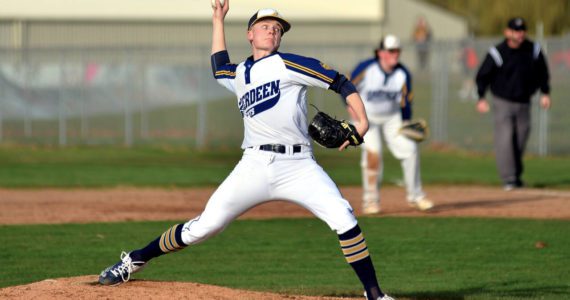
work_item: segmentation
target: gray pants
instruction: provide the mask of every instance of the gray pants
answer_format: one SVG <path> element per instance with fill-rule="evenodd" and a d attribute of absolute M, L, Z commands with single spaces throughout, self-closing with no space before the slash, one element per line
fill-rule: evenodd
<path fill-rule="evenodd" d="M 520 183 L 523 170 L 523 157 L 530 131 L 530 103 L 519 103 L 508 101 L 495 95 L 493 100 L 494 122 L 494 138 L 496 158 L 496 163 L 499 174 L 504 183 Z"/>

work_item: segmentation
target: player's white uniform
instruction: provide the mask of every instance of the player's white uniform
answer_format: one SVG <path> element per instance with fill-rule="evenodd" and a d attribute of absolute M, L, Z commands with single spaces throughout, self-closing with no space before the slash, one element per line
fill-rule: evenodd
<path fill-rule="evenodd" d="M 332 90 L 350 100 L 351 107 L 357 110 L 358 119 L 366 118 L 355 87 L 347 78 L 314 59 L 277 52 L 253 61 L 252 57 L 237 65 L 231 63 L 223 41 L 223 21 L 229 8 L 227 4 L 223 6 L 217 1 L 214 8 L 212 49 L 221 49 L 210 56 L 213 75 L 220 84 L 236 94 L 238 107 L 244 120 L 243 156 L 232 172 L 211 196 L 202 214 L 186 223 L 174 225 L 144 247 L 127 253 L 122 251 L 120 261 L 104 269 L 99 276 L 99 283 L 103 285 L 116 285 L 130 280 L 131 274 L 140 270 L 153 258 L 182 249 L 189 245 L 199 243 L 220 232 L 232 221 L 251 208 L 264 202 L 276 199 L 286 200 L 304 207 L 326 223 L 337 233 L 342 253 L 362 284 L 368 299 L 393 299 L 383 293 L 378 283 L 374 266 L 368 250 L 364 236 L 349 204 L 341 195 L 335 184 L 313 158 L 310 138 L 308 134 L 306 87 L 313 86 Z M 248 21 L 248 40 L 252 41 L 252 53 L 265 54 L 256 44 L 267 45 L 271 42 L 279 42 L 283 33 L 287 32 L 291 26 L 278 12 L 269 7 L 257 11 Z"/>
<path fill-rule="evenodd" d="M 314 59 L 278 52 L 254 62 L 251 57 L 238 65 L 227 64 L 216 70 L 215 77 L 219 83 L 237 95 L 237 105 L 243 117 L 244 122 L 243 157 L 231 173 L 212 195 L 201 215 L 185 224 L 182 233 L 183 242 L 188 245 L 198 243 L 221 231 L 233 220 L 251 208 L 269 200 L 282 199 L 301 205 L 326 222 L 331 229 L 341 234 L 356 226 L 357 222 L 350 205 L 341 195 L 335 184 L 313 158 L 311 145 L 307 130 L 307 111 L 306 86 L 314 86 L 327 89 L 333 81 L 337 73 Z M 273 145 L 275 144 L 285 145 L 273 147 L 283 149 L 285 153 L 261 150 L 262 145 Z"/>
<path fill-rule="evenodd" d="M 409 120 L 411 116 L 410 102 L 412 97 L 411 75 L 403 65 L 398 64 L 390 74 L 383 71 L 376 57 L 362 62 L 356 67 L 351 76 L 351 80 L 359 92 L 363 100 L 369 121 L 369 129 L 363 140 L 361 164 L 363 171 L 364 202 L 379 202 L 378 183 L 372 184 L 367 180 L 367 158 L 366 151 L 377 153 L 382 157 L 382 136 L 393 155 L 401 161 L 408 202 L 417 201 L 425 197 L 421 183 L 417 143 L 405 137 L 398 132 L 402 125 L 402 120 Z M 383 164 L 380 162 L 377 179 L 381 182 L 383 174 Z"/>

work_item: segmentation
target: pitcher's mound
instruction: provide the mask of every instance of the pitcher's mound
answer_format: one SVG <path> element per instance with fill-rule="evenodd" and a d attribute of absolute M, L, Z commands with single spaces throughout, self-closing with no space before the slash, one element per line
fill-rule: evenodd
<path fill-rule="evenodd" d="M 299 296 L 291 295 L 282 295 L 270 293 L 241 290 L 196 283 L 135 280 L 123 285 L 112 287 L 102 286 L 97 283 L 98 276 L 92 275 L 79 277 L 48 279 L 35 283 L 0 289 L 0 298 L 5 299 L 91 299 L 188 299 L 196 300 L 253 299 L 321 300 L 326 299 L 342 299 L 344 298 Z"/>

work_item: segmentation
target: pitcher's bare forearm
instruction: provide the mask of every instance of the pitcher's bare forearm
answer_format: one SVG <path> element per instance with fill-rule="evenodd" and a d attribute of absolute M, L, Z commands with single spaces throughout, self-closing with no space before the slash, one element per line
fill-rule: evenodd
<path fill-rule="evenodd" d="M 358 133 L 363 137 L 368 130 L 369 125 L 364 105 L 360 96 L 358 93 L 353 93 L 346 97 L 346 102 L 349 107 L 349 111 L 351 111 L 351 116 L 354 120 L 355 124 L 354 124 L 357 129 Z"/>

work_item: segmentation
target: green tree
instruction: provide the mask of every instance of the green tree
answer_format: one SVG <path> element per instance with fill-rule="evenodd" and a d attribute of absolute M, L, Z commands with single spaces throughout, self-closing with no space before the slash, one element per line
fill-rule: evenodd
<path fill-rule="evenodd" d="M 468 22 L 470 30 L 474 35 L 479 36 L 500 35 L 509 19 L 513 17 L 518 16 L 525 18 L 529 24 L 529 31 L 532 35 L 536 30 L 536 25 L 540 22 L 544 25 L 544 35 L 557 35 L 570 33 L 570 0 L 499 0 L 466 0 L 462 1 L 452 0 L 423 0 L 449 10 L 466 18 Z"/>

